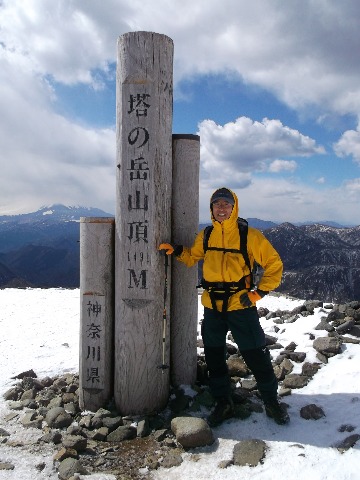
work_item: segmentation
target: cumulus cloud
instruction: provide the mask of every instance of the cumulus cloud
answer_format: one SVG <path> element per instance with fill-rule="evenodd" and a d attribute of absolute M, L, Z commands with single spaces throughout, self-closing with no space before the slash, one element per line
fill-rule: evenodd
<path fill-rule="evenodd" d="M 109 210 L 113 204 L 114 182 L 115 134 L 111 128 L 100 129 L 84 126 L 55 112 L 56 83 L 72 86 L 86 84 L 95 89 L 103 88 L 101 78 L 111 74 L 116 60 L 116 39 L 125 32 L 145 30 L 166 34 L 175 41 L 174 83 L 201 75 L 218 74 L 243 83 L 264 88 L 298 113 L 304 111 L 322 119 L 323 126 L 332 115 L 360 114 L 360 65 L 358 61 L 360 3 L 349 0 L 335 2 L 331 0 L 311 1 L 256 0 L 249 2 L 206 0 L 182 0 L 181 5 L 167 0 L 107 0 L 106 5 L 102 2 L 70 2 L 66 0 L 27 0 L 25 9 L 23 0 L 1 0 L 0 5 L 1 22 L 0 41 L 0 82 L 2 94 L 0 98 L 0 141 L 3 171 L 0 177 L 1 207 L 16 208 L 37 206 L 55 201 L 93 205 Z M 324 148 L 311 138 L 277 120 L 254 121 L 250 118 L 242 117 L 219 126 L 209 118 L 198 126 L 201 139 L 201 204 L 208 210 L 206 195 L 220 184 L 227 185 L 244 193 L 261 214 L 261 202 L 271 204 L 273 212 L 305 205 L 312 197 L 325 214 L 330 195 L 322 205 L 318 193 L 296 183 L 279 183 L 281 173 L 292 173 L 297 166 L 296 157 L 307 157 L 324 153 Z M 350 155 L 360 163 L 359 131 L 348 129 L 333 148 L 339 157 Z M 270 173 L 272 180 L 261 183 L 256 173 Z M 291 199 L 287 207 L 280 197 L 284 195 Z M 351 183 L 348 191 L 356 190 L 356 183 Z"/>
<path fill-rule="evenodd" d="M 344 132 L 338 142 L 333 145 L 334 150 L 337 155 L 341 157 L 352 156 L 355 161 L 360 164 L 360 132 L 353 130 L 349 130 Z"/>
<path fill-rule="evenodd" d="M 98 27 L 67 2 L 50 3 L 42 0 L 29 0 L 25 10 L 19 1 L 3 2 L 0 8 L 2 19 L 0 50 L 0 81 L 2 92 L 0 99 L 0 139 L 2 162 L 2 173 L 0 177 L 0 189 L 1 193 L 0 212 L 11 213 L 35 210 L 42 204 L 61 203 L 96 206 L 112 213 L 115 209 L 115 154 L 116 140 L 113 128 L 94 128 L 82 125 L 55 112 L 56 92 L 52 84 L 53 79 L 65 84 L 88 83 L 97 88 L 99 83 L 92 69 L 101 66 L 106 70 L 106 49 L 103 42 L 107 35 L 102 36 L 101 42 L 94 39 L 99 35 Z"/>
<path fill-rule="evenodd" d="M 97 67 L 106 72 L 109 62 L 114 62 L 116 54 L 116 29 L 121 33 L 128 29 L 128 25 L 122 20 L 129 11 L 128 2 L 121 2 L 121 15 L 113 15 L 119 11 L 116 0 L 109 0 L 105 9 L 100 3 L 94 2 L 91 7 L 62 0 L 55 2 L 49 2 L 45 0 L 28 0 L 25 9 L 22 0 L 4 0 L 2 7 L 2 21 L 1 38 L 3 46 L 7 51 L 21 55 L 30 60 L 34 74 L 49 75 L 57 81 L 69 85 L 78 83 L 93 84 L 95 88 L 99 87 L 94 71 Z"/>
<path fill-rule="evenodd" d="M 43 78 L 32 74 L 30 60 L 13 51 L 12 55 L 0 48 L 1 57 L 0 82 L 3 88 L 0 98 L 0 139 L 2 162 L 2 173 L 0 177 L 1 209 L 13 214 L 22 210 L 30 211 L 37 208 L 42 204 L 56 203 L 87 204 L 86 199 L 94 199 L 93 205 L 108 206 L 114 202 L 109 193 L 114 185 L 115 145 L 115 132 L 110 129 L 96 129 L 75 124 L 62 116 L 56 114 L 53 109 L 53 90 Z"/>
<path fill-rule="evenodd" d="M 351 196 L 356 196 L 359 200 L 360 196 L 360 178 L 354 178 L 356 179 L 349 180 L 345 182 L 344 181 L 344 186 L 347 193 Z"/>
<path fill-rule="evenodd" d="M 238 188 L 243 188 L 251 183 L 251 174 L 268 171 L 275 173 L 283 170 L 292 171 L 296 168 L 296 161 L 280 160 L 279 157 L 289 156 L 306 157 L 311 155 L 324 153 L 324 148 L 317 145 L 315 141 L 309 137 L 303 135 L 298 131 L 285 126 L 278 120 L 270 120 L 265 118 L 262 122 L 253 121 L 246 117 L 240 117 L 234 122 L 230 122 L 222 126 L 211 120 L 205 120 L 199 124 L 199 133 L 201 140 L 201 180 L 212 186 L 219 184 L 219 179 L 226 178 L 230 179 L 231 185 Z"/>
<path fill-rule="evenodd" d="M 358 50 L 360 39 L 358 20 L 360 16 L 360 4 L 351 0 L 340 2 L 325 0 L 317 2 L 300 0 L 285 3 L 281 0 L 256 0 L 252 2 L 239 2 L 227 1 L 225 5 L 215 0 L 199 0 L 196 4 L 191 0 L 183 0 L 182 11 L 191 11 L 191 15 L 185 16 L 177 15 L 175 7 L 165 0 L 159 0 L 157 11 L 149 11 L 150 2 L 135 0 L 138 24 L 156 31 L 160 30 L 172 37 L 176 46 L 175 70 L 177 79 L 196 74 L 235 72 L 247 83 L 256 84 L 270 91 L 287 104 L 297 109 L 309 107 L 318 115 L 327 110 L 357 115 L 360 110 L 360 96 Z"/>
<path fill-rule="evenodd" d="M 297 163 L 295 161 L 283 160 L 275 159 L 269 166 L 269 172 L 274 173 L 278 173 L 282 171 L 294 172 L 295 171 L 297 167 Z"/>
<path fill-rule="evenodd" d="M 191 11 L 191 15 L 182 15 L 176 2 L 158 0 L 155 8 L 152 0 L 107 0 L 106 6 L 98 2 L 78 2 L 38 0 L 27 0 L 25 10 L 22 0 L 4 0 L 2 4 L 2 40 L 8 49 L 21 52 L 31 58 L 37 71 L 54 76 L 59 81 L 69 83 L 94 81 L 93 71 L 97 68 L 106 69 L 108 64 L 116 60 L 116 38 L 127 31 L 146 30 L 167 34 L 172 38 L 176 47 L 175 64 L 175 80 L 199 74 L 234 72 L 245 81 L 266 88 L 293 108 L 301 108 L 307 105 L 317 106 L 322 113 L 325 109 L 357 114 L 360 110 L 360 86 L 358 81 L 360 70 L 358 59 L 360 3 L 349 0 L 337 3 L 330 0 L 318 2 L 299 0 L 287 3 L 280 0 L 258 0 L 251 2 L 226 1 L 226 6 L 215 0 L 182 0 L 181 12 Z"/>

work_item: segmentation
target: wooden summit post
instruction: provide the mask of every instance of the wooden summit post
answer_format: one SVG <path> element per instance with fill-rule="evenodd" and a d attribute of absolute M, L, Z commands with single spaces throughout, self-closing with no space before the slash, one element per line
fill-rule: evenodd
<path fill-rule="evenodd" d="M 117 89 L 117 153 L 115 255 L 115 348 L 114 397 L 116 406 L 121 414 L 141 414 L 161 410 L 167 403 L 169 392 L 169 368 L 158 368 L 169 363 L 169 322 L 163 322 L 170 313 L 170 294 L 164 295 L 170 287 L 165 288 L 165 271 L 164 254 L 158 251 L 159 243 L 171 240 L 172 148 L 172 119 L 173 89 L 172 85 L 173 41 L 167 36 L 150 32 L 131 32 L 120 36 L 118 42 Z M 165 358 L 163 358 L 163 345 L 165 345 Z"/>
<path fill-rule="evenodd" d="M 82 410 L 96 411 L 100 408 L 106 406 L 113 394 L 113 339 L 114 317 L 114 218 L 100 217 L 81 217 L 80 222 L 80 324 L 79 403 Z"/>
<path fill-rule="evenodd" d="M 198 281 L 198 272 L 197 265 L 192 268 L 188 268 L 174 259 L 172 266 L 171 301 L 171 379 L 173 385 L 193 385 L 196 379 L 197 369 L 197 328 L 198 306 L 198 294 L 196 288 Z M 172 215 L 172 240 L 175 244 L 191 246 L 198 232 L 199 222 L 199 174 L 200 152 L 200 137 L 196 135 L 187 135 L 175 134 L 173 138 L 173 162 Z"/>

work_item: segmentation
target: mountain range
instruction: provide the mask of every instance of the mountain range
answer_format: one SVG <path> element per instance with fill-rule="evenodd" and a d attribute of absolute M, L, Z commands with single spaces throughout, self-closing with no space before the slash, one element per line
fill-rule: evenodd
<path fill-rule="evenodd" d="M 0 288 L 18 288 L 29 287 L 48 288 L 53 287 L 78 288 L 80 275 L 79 266 L 79 217 L 113 217 L 113 215 L 95 208 L 75 207 L 60 205 L 53 205 L 42 208 L 36 212 L 26 214 L 9 216 L 0 216 Z M 278 291 L 298 298 L 311 299 L 321 298 L 326 301 L 342 302 L 360 299 L 360 226 L 352 227 L 332 226 L 331 221 L 320 224 L 294 225 L 290 223 L 279 224 L 249 217 L 248 224 L 261 230 L 279 252 L 284 264 L 283 279 Z"/>
<path fill-rule="evenodd" d="M 325 225 L 316 224 L 297 227 L 289 223 L 284 223 L 263 232 L 279 253 L 284 264 L 284 272 L 282 282 L 277 291 L 303 299 L 317 299 L 322 298 L 326 301 L 341 302 L 356 300 L 360 300 L 360 226 L 347 228 L 337 228 Z"/>
<path fill-rule="evenodd" d="M 78 207 L 59 205 L 50 205 L 42 208 L 35 212 L 26 214 L 9 216 L 0 216 L 0 288 L 11 287 L 38 287 L 43 288 L 56 287 L 79 288 L 79 225 L 80 217 L 111 217 L 112 215 L 95 208 Z"/>

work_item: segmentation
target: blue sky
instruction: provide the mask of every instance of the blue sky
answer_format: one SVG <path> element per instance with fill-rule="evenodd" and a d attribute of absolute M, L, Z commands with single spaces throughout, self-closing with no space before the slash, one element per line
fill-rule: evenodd
<path fill-rule="evenodd" d="M 230 186 L 239 197 L 241 215 L 279 222 L 332 221 L 345 225 L 360 225 L 359 203 L 360 199 L 360 64 L 358 60 L 360 7 L 356 0 L 324 0 L 316 2 L 309 0 L 255 0 L 250 3 L 244 0 L 198 0 L 195 5 L 189 0 L 179 2 L 145 0 L 69 1 L 28 0 L 24 9 L 21 0 L 3 0 L 0 7 L 0 53 L 1 119 L 0 138 L 2 173 L 0 180 L 0 215 L 28 212 L 55 203 L 98 207 L 110 213 L 115 211 L 115 165 L 116 43 L 119 36 L 130 31 L 152 31 L 167 35 L 174 40 L 174 94 L 173 133 L 199 133 L 201 144 L 200 207 L 199 220 L 208 221 L 208 198 L 218 186 Z"/>

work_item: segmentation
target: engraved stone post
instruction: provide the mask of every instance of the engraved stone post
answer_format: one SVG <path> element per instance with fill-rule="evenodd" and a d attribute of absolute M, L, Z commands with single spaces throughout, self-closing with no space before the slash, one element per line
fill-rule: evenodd
<path fill-rule="evenodd" d="M 173 41 L 164 35 L 148 32 L 131 32 L 121 36 L 118 41 L 117 90 L 117 151 L 115 261 L 115 356 L 114 397 L 117 408 L 121 414 L 140 414 L 162 409 L 167 403 L 169 391 L 169 369 L 158 368 L 164 364 L 169 365 L 169 321 L 165 327 L 166 341 L 165 363 L 162 356 L 164 293 L 164 255 L 157 250 L 161 242 L 170 241 L 171 234 L 172 136 L 172 81 Z M 166 311 L 170 318 L 169 304 L 170 295 L 167 295 Z"/>
<path fill-rule="evenodd" d="M 113 393 L 113 339 L 114 315 L 114 218 L 81 217 L 80 222 L 80 297 L 81 301 L 80 310 L 80 358 L 79 373 L 80 388 L 79 403 L 82 410 L 96 411 L 107 404 Z"/>
<path fill-rule="evenodd" d="M 198 297 L 196 287 L 198 280 L 198 274 L 197 265 L 192 268 L 188 268 L 174 259 L 172 267 L 172 276 L 173 280 L 171 291 L 171 380 L 174 385 L 188 384 L 193 385 L 196 379 L 197 363 L 197 325 Z M 198 232 L 199 220 L 199 174 L 200 152 L 200 137 L 195 135 L 173 135 L 173 167 L 172 210 L 172 228 L 173 242 L 180 245 L 191 246 Z"/>

